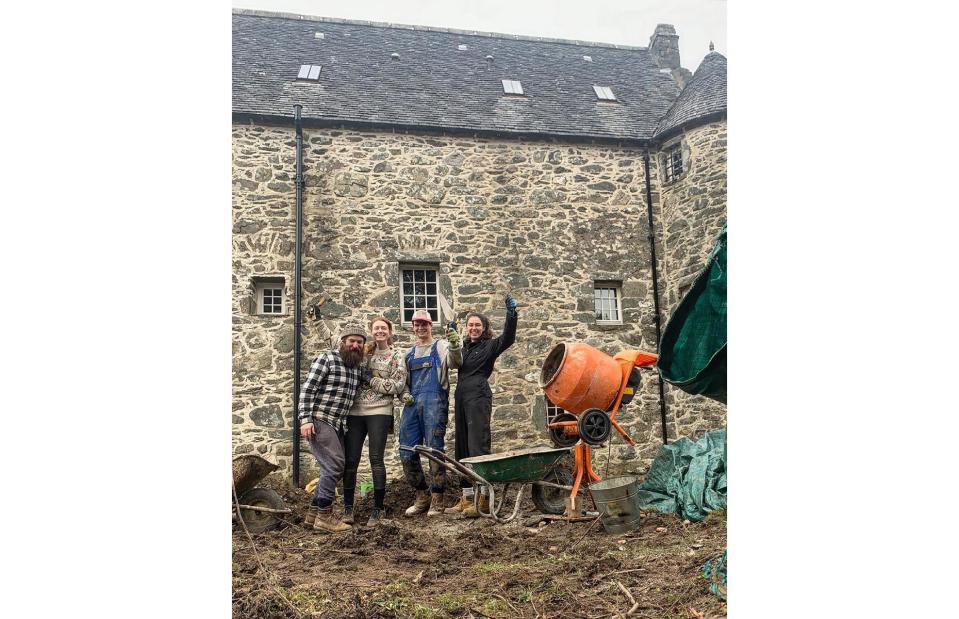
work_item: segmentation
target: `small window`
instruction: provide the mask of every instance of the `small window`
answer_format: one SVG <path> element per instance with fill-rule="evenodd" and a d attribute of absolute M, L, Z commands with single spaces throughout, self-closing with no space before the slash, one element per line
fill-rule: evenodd
<path fill-rule="evenodd" d="M 413 314 L 415 310 L 424 309 L 429 312 L 435 325 L 440 321 L 438 300 L 437 271 L 436 266 L 424 266 L 413 265 L 401 267 L 401 298 L 402 324 L 407 325 L 411 324 Z"/>
<path fill-rule="evenodd" d="M 520 81 L 510 80 L 502 80 L 504 91 L 506 94 L 523 95 L 524 93 L 523 89 L 521 85 Z"/>
<path fill-rule="evenodd" d="M 588 62 L 592 62 L 592 57 L 588 55 L 584 55 L 583 58 L 584 61 Z"/>
<path fill-rule="evenodd" d="M 257 314 L 264 315 L 281 315 L 286 313 L 285 300 L 285 283 L 280 279 L 279 281 L 263 281 L 256 283 L 256 294 Z"/>
<path fill-rule="evenodd" d="M 464 44 L 460 44 L 459 46 L 458 44 L 458 50 L 461 51 L 467 51 L 468 49 L 468 45 Z"/>
<path fill-rule="evenodd" d="M 305 80 L 318 81 L 321 69 L 321 65 L 301 65 L 297 78 L 299 80 Z"/>
<path fill-rule="evenodd" d="M 553 422 L 558 415 L 567 412 L 562 408 L 555 405 L 548 397 L 544 396 L 546 407 L 546 423 L 547 425 Z"/>
<path fill-rule="evenodd" d="M 596 320 L 598 324 L 622 324 L 621 311 L 621 285 L 616 282 L 596 282 L 594 285 L 594 304 Z"/>
<path fill-rule="evenodd" d="M 600 100 L 606 100 L 615 101 L 617 100 L 610 87 L 593 85 L 595 93 Z"/>
<path fill-rule="evenodd" d="M 322 32 L 315 32 L 314 36 L 315 36 L 316 39 L 325 39 L 325 34 Z"/>
<path fill-rule="evenodd" d="M 667 150 L 664 154 L 663 159 L 664 175 L 666 182 L 671 182 L 677 179 L 684 171 L 684 165 L 681 144 L 677 145 Z"/>

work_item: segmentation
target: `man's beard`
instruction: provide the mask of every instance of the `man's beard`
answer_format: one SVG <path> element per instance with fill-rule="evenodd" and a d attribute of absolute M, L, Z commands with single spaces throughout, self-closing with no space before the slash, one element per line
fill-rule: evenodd
<path fill-rule="evenodd" d="M 345 366 L 348 368 L 355 368 L 359 366 L 363 359 L 363 353 L 362 349 L 357 350 L 349 348 L 341 344 L 340 351 L 341 357 Z"/>

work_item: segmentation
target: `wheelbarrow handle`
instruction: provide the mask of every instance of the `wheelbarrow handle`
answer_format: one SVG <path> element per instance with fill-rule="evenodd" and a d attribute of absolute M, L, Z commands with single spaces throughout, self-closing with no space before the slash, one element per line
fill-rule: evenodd
<path fill-rule="evenodd" d="M 400 445 L 400 450 L 411 451 L 420 454 L 446 468 L 450 468 L 476 483 L 491 486 L 489 482 L 469 468 L 464 465 L 453 458 L 449 457 L 445 452 L 422 445 L 416 445 L 411 447 Z"/>

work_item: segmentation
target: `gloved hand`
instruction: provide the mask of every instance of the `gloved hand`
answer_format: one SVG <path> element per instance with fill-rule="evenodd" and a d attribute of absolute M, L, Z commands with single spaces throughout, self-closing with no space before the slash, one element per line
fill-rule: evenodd
<path fill-rule="evenodd" d="M 414 404 L 415 401 L 413 397 L 410 393 L 405 393 L 403 396 L 403 401 L 406 406 Z"/>
<path fill-rule="evenodd" d="M 456 330 L 449 330 L 447 334 L 447 339 L 449 343 L 452 348 L 459 348 L 461 343 L 460 336 Z"/>
<path fill-rule="evenodd" d="M 363 368 L 361 372 L 361 383 L 370 383 L 373 376 L 373 371 L 369 368 Z"/>
<path fill-rule="evenodd" d="M 506 308 L 510 312 L 515 312 L 518 306 L 518 303 L 514 297 L 509 293 L 507 293 L 505 299 Z"/>

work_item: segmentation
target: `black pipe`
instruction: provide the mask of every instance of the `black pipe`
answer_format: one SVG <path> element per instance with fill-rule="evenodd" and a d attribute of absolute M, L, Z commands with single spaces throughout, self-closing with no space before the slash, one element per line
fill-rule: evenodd
<path fill-rule="evenodd" d="M 298 406 L 301 383 L 300 352 L 301 354 L 301 247 L 302 225 L 302 193 L 304 183 L 302 169 L 302 142 L 301 105 L 297 104 L 293 106 L 296 137 L 296 168 L 295 172 L 296 202 L 296 230 L 294 268 L 294 283 L 295 287 L 294 302 L 294 351 L 293 370 L 294 374 L 293 389 L 293 483 L 295 487 L 299 487 L 300 460 L 300 427 L 298 415 Z"/>
<path fill-rule="evenodd" d="M 646 193 L 648 217 L 648 238 L 650 245 L 653 289 L 654 311 L 654 319 L 656 330 L 656 351 L 658 356 L 660 351 L 661 333 L 659 295 L 658 278 L 654 229 L 650 171 L 649 150 L 644 152 L 644 163 L 646 186 Z M 666 420 L 666 406 L 663 380 L 661 375 L 658 381 L 663 443 L 668 444 Z"/>

